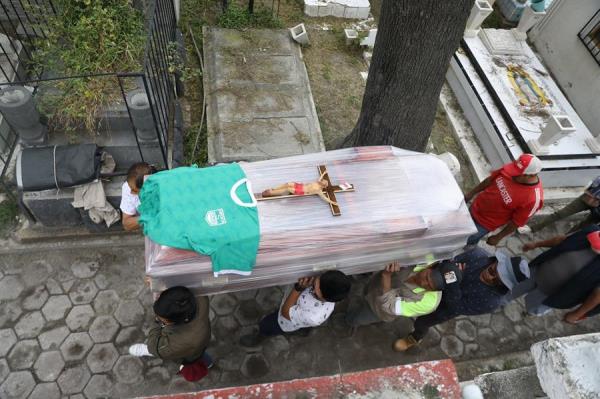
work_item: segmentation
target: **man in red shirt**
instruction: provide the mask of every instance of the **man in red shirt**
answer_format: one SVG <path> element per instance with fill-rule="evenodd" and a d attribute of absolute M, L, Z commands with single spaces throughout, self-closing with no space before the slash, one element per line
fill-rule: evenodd
<path fill-rule="evenodd" d="M 465 202 L 469 202 L 477 195 L 469 211 L 479 231 L 468 238 L 467 246 L 474 246 L 486 235 L 500 227 L 504 226 L 503 230 L 487 238 L 487 244 L 495 246 L 505 237 L 515 232 L 517 228 L 525 225 L 530 217 L 543 207 L 543 190 L 541 181 L 538 175 L 542 168 L 541 161 L 532 154 L 522 154 L 518 159 L 495 171 L 465 196 Z"/>

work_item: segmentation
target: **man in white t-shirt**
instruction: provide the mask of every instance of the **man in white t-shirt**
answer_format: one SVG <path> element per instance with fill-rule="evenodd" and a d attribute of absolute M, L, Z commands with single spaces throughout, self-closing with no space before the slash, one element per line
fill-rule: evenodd
<path fill-rule="evenodd" d="M 272 313 L 266 316 L 260 321 L 258 333 L 242 336 L 239 342 L 244 346 L 256 346 L 266 337 L 288 333 L 302 329 L 319 326 L 327 320 L 334 310 L 335 303 L 343 300 L 349 295 L 351 284 L 351 278 L 340 271 L 328 271 L 319 276 L 313 277 L 301 278 L 288 292 L 278 311 Z"/>
<path fill-rule="evenodd" d="M 153 171 L 152 167 L 148 164 L 144 162 L 140 162 L 134 164 L 129 168 L 126 181 L 122 184 L 122 191 L 120 207 L 122 214 L 122 223 L 124 230 L 130 231 L 139 229 L 139 214 L 137 210 L 140 204 L 139 193 L 143 185 L 144 180 L 144 176 L 151 174 Z"/>

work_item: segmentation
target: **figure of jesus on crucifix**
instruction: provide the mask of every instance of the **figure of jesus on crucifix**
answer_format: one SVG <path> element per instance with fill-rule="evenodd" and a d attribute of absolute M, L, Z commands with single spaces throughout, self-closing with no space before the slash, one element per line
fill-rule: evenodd
<path fill-rule="evenodd" d="M 337 202 L 335 195 L 336 192 L 354 191 L 354 186 L 348 183 L 344 183 L 339 185 L 333 185 L 329 177 L 327 169 L 324 165 L 318 165 L 318 171 L 320 174 L 317 181 L 306 183 L 289 182 L 267 190 L 263 191 L 257 199 L 262 200 L 295 197 L 299 197 L 317 195 L 329 204 L 333 215 L 337 216 L 341 215 L 341 211 Z"/>
<path fill-rule="evenodd" d="M 329 184 L 328 181 L 322 178 L 328 172 L 326 171 L 322 172 L 317 181 L 308 183 L 303 183 L 289 182 L 273 188 L 272 189 L 268 189 L 262 192 L 262 197 L 275 197 L 285 195 L 317 195 L 329 204 L 337 205 L 337 202 L 331 200 L 324 194 L 323 190 L 328 188 Z"/>

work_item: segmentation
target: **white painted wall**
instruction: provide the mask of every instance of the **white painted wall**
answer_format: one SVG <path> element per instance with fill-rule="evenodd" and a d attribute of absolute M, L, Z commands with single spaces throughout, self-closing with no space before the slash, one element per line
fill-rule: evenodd
<path fill-rule="evenodd" d="M 600 66 L 594 59 L 577 35 L 583 27 L 600 8 L 600 0 L 554 0 L 553 4 L 547 11 L 547 16 L 529 32 L 529 38 L 534 44 L 538 52 L 579 115 L 594 136 L 600 136 Z"/>

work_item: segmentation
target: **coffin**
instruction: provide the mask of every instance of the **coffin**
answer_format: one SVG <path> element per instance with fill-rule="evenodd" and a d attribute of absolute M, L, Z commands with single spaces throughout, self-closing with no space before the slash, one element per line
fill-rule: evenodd
<path fill-rule="evenodd" d="M 317 196 L 292 197 L 257 202 L 261 236 L 256 263 L 250 276 L 226 275 L 214 277 L 210 258 L 191 251 L 178 249 L 158 244 L 146 236 L 145 249 L 146 272 L 155 293 L 175 285 L 185 285 L 200 295 L 222 293 L 291 283 L 301 277 L 317 274 L 324 270 L 337 269 L 349 274 L 363 273 L 382 269 L 388 261 L 398 260 L 406 266 L 452 257 L 464 247 L 467 237 L 476 231 L 463 198 L 463 194 L 445 163 L 432 155 L 408 151 L 389 146 L 354 148 L 241 164 L 256 194 L 286 182 L 309 182 L 317 180 L 319 166 L 326 166 L 332 184 L 352 183 L 354 191 L 335 193 L 340 215 L 334 216 L 330 205 Z"/>

